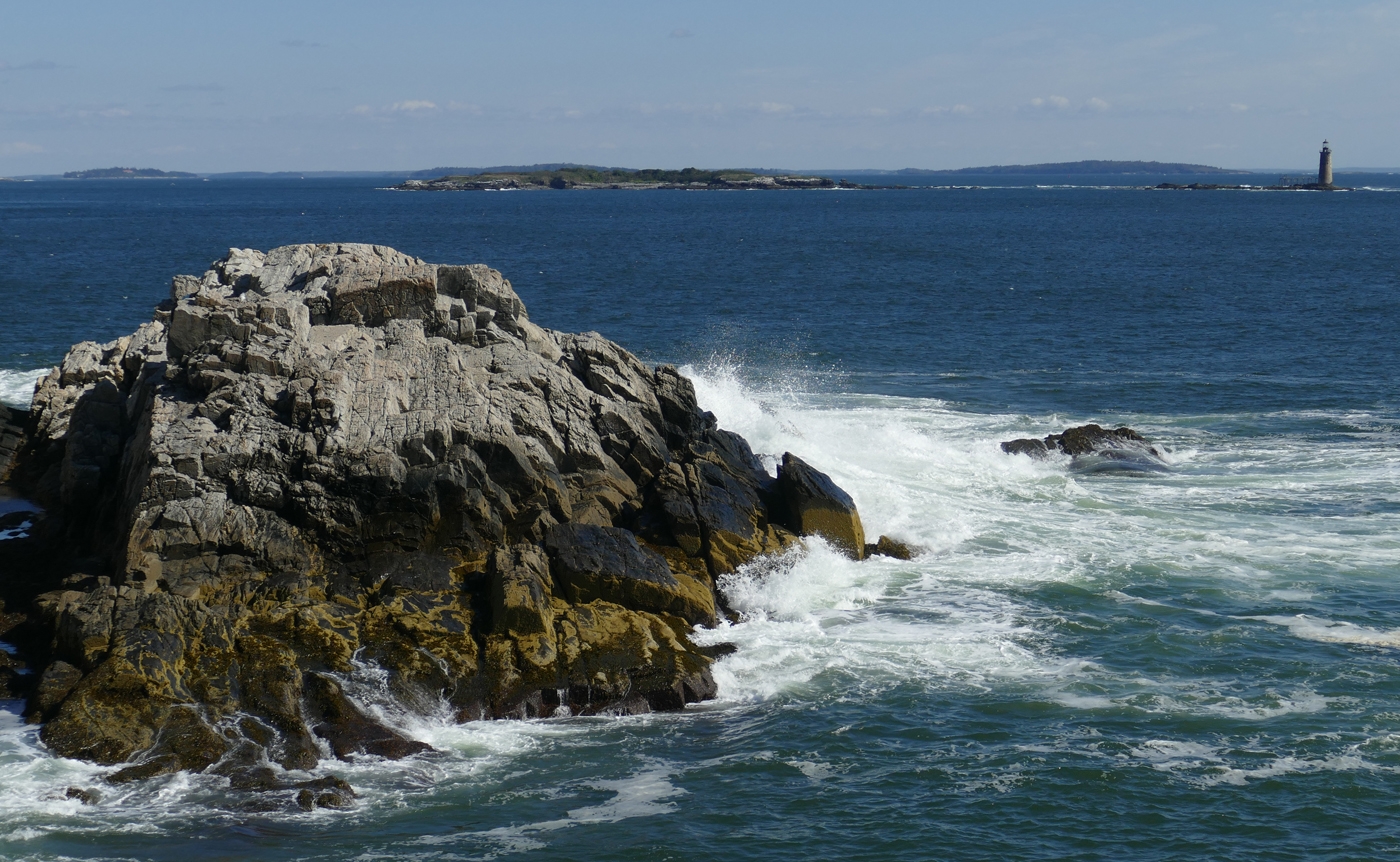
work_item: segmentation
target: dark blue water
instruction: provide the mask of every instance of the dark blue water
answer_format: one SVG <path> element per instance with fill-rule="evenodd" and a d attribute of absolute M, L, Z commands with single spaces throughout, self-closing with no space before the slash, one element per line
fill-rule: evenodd
<path fill-rule="evenodd" d="M 176 272 L 198 273 L 228 248 L 333 240 L 383 243 L 436 262 L 487 262 L 509 276 L 539 324 L 604 333 L 650 360 L 687 364 L 704 405 L 763 452 L 799 451 L 852 491 L 871 534 L 890 533 L 925 550 L 916 560 L 851 562 L 819 545 L 738 575 L 723 586 L 742 623 L 697 637 L 736 642 L 740 650 L 718 666 L 721 701 L 681 715 L 452 725 L 435 716 L 395 716 L 439 753 L 402 763 L 324 764 L 362 792 L 353 812 L 257 811 L 213 778 L 187 776 L 117 789 L 102 783 L 104 769 L 52 759 L 12 713 L 0 712 L 0 858 L 773 859 L 1377 859 L 1400 855 L 1400 316 L 1400 194 L 1182 193 L 1088 187 L 772 193 L 391 193 L 357 180 L 0 184 L 0 370 L 9 399 L 76 340 L 117 338 L 145 320 Z M 1170 451 L 1171 471 L 1149 476 L 1091 474 L 1001 454 L 996 441 L 1087 420 L 1130 422 Z M 72 785 L 102 789 L 95 807 L 62 798 Z"/>
<path fill-rule="evenodd" d="M 1184 193 L 1088 189 L 921 190 L 767 195 L 760 193 L 392 193 L 364 181 L 213 181 L 205 183 L 37 183 L 0 185 L 0 303 L 0 368 L 33 368 L 57 361 L 69 343 L 111 339 L 132 330 L 167 293 L 171 274 L 201 272 L 230 246 L 268 248 L 298 241 L 380 242 L 433 261 L 488 262 L 509 276 L 538 321 L 550 327 L 602 331 L 652 361 L 691 361 L 718 351 L 738 353 L 750 364 L 836 372 L 852 391 L 951 398 L 975 408 L 1138 410 L 1186 406 L 1199 410 L 1372 407 L 1390 401 L 1397 360 L 1392 327 L 1400 300 L 1400 208 L 1393 193 Z"/>

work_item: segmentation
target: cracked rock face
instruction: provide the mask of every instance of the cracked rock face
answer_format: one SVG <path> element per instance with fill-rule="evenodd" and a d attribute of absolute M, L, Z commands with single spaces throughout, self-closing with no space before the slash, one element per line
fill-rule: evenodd
<path fill-rule="evenodd" d="M 12 481 L 45 508 L 27 542 L 33 572 L 6 575 L 9 603 L 29 591 L 31 647 L 44 671 L 29 710 L 53 751 L 106 763 L 134 761 L 132 778 L 180 769 L 210 769 L 250 783 L 269 762 L 302 769 L 327 756 L 402 756 L 422 750 L 365 707 L 377 697 L 423 711 L 451 708 L 459 719 L 675 709 L 714 695 L 709 656 L 686 638 L 691 627 L 716 621 L 715 578 L 754 557 L 789 546 L 802 524 L 775 520 L 774 484 L 746 443 L 697 407 L 692 384 L 669 366 L 652 369 L 597 333 L 565 334 L 537 327 L 502 274 L 484 266 L 437 266 L 380 246 L 333 244 L 232 251 L 201 277 L 179 276 L 155 320 L 111 344 L 80 343 L 38 388 Z"/>

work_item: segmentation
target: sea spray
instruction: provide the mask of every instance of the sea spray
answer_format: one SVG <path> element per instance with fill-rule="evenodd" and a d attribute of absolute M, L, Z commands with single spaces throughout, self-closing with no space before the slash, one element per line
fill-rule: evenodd
<path fill-rule="evenodd" d="M 1384 414 L 1118 417 L 976 413 L 936 400 L 753 388 L 737 372 L 690 369 L 703 405 L 769 455 L 799 447 L 850 490 L 870 528 L 916 544 L 915 559 L 852 561 L 817 540 L 742 568 L 720 581 L 734 619 L 693 637 L 739 647 L 716 666 L 721 698 L 680 715 L 458 723 L 436 710 L 402 710 L 369 663 L 344 681 L 359 703 L 438 751 L 404 761 L 324 762 L 316 773 L 347 777 L 360 793 L 352 812 L 299 813 L 288 798 L 253 816 L 217 776 L 183 776 L 115 788 L 102 781 L 109 769 L 52 758 L 12 710 L 0 736 L 9 782 L 0 797 L 10 828 L 0 840 L 7 855 L 56 856 L 64 835 L 93 834 L 115 843 L 158 834 L 164 841 L 209 829 L 229 834 L 250 816 L 278 830 L 292 823 L 331 844 L 352 833 L 355 852 L 529 854 L 600 828 L 653 835 L 656 817 L 678 825 L 709 822 L 697 799 L 747 801 L 750 790 L 783 799 L 789 782 L 843 789 L 876 779 L 887 792 L 906 795 L 931 781 L 939 798 L 1015 797 L 1054 786 L 1065 769 L 1112 776 L 1118 790 L 1179 800 L 1301 778 L 1342 786 L 1395 775 L 1400 749 L 1379 717 L 1390 701 L 1339 683 L 1337 673 L 1394 674 L 1393 622 L 1368 611 L 1396 580 L 1393 420 Z M 1082 419 L 1128 421 L 1174 451 L 1172 473 L 1146 476 L 1074 475 L 1065 464 L 1007 456 L 997 440 L 1055 430 Z M 384 829 L 409 829 L 422 852 L 375 838 Z M 68 786 L 98 789 L 101 800 L 88 806 L 66 796 Z M 1267 436 L 1237 433 L 1243 426 L 1272 428 Z"/>

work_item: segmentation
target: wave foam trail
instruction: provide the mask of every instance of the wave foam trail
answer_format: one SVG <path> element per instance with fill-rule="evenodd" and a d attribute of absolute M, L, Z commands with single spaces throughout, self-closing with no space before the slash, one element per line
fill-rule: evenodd
<path fill-rule="evenodd" d="M 32 402 L 36 383 L 50 372 L 50 367 L 30 370 L 0 369 L 0 404 L 27 410 Z"/>
<path fill-rule="evenodd" d="M 0 774 L 5 777 L 0 783 L 0 822 L 10 827 L 0 826 L 0 840 L 29 840 L 45 833 L 48 828 L 76 815 L 83 807 L 81 802 L 66 795 L 68 786 L 88 786 L 108 770 L 95 765 L 47 756 L 39 743 L 37 727 L 25 725 L 19 711 L 23 704 L 0 702 Z"/>
<path fill-rule="evenodd" d="M 1269 623 L 1287 628 L 1291 634 L 1298 638 L 1317 642 L 1373 646 L 1400 647 L 1400 628 L 1380 630 L 1347 622 L 1314 617 L 1306 614 L 1299 614 L 1292 616 L 1271 615 L 1245 616 L 1239 618 Z"/>
<path fill-rule="evenodd" d="M 378 824 L 419 807 L 425 796 L 485 812 L 459 833 L 422 835 L 419 858 L 440 858 L 474 842 L 500 854 L 545 848 L 560 829 L 668 814 L 702 798 L 703 766 L 670 729 L 683 722 L 753 723 L 775 733 L 757 744 L 792 751 L 789 767 L 806 780 L 841 781 L 840 751 L 816 751 L 783 736 L 788 705 L 817 703 L 890 721 L 922 721 L 928 706 L 953 704 L 946 729 L 957 735 L 957 705 L 994 705 L 977 719 L 1006 734 L 1006 748 L 1100 757 L 1107 768 L 1134 769 L 1203 787 L 1242 784 L 1300 773 L 1371 773 L 1400 763 L 1400 745 L 1308 741 L 1315 729 L 1387 711 L 1339 683 L 1349 669 L 1326 661 L 1390 660 L 1370 647 L 1400 647 L 1392 593 L 1400 569 L 1395 418 L 1377 414 L 1205 417 L 976 414 L 935 399 L 814 393 L 802 379 L 750 385 L 737 365 L 683 368 L 722 427 L 742 434 L 770 467 L 789 450 L 830 476 L 855 499 L 871 541 L 883 533 L 917 547 L 913 560 L 851 560 L 818 538 L 720 577 L 719 586 L 736 619 L 691 635 L 698 643 L 738 646 L 713 666 L 721 703 L 673 715 L 457 723 L 446 705 L 397 701 L 382 669 L 358 659 L 344 689 L 366 712 L 436 751 L 397 762 L 371 757 L 322 764 L 323 772 L 344 776 L 360 795 L 352 812 L 299 812 L 291 802 L 269 816 L 313 824 L 355 823 L 378 836 Z M 0 717 L 0 855 L 24 855 L 50 835 L 144 829 L 168 837 L 212 824 L 233 829 L 245 820 L 224 779 L 207 775 L 169 777 L 117 787 L 102 780 L 112 769 L 51 757 L 13 709 Z M 998 441 L 1056 431 L 1087 421 L 1126 421 L 1172 451 L 1170 473 L 1086 472 L 1000 452 Z M 990 743 L 966 761 L 956 745 L 935 753 L 990 788 L 1020 781 L 1001 767 Z M 104 799 L 90 807 L 66 796 L 68 787 L 100 789 Z M 800 734 L 820 730 L 821 709 L 803 709 Z M 1056 733 L 1070 724 L 1093 736 L 1056 744 Z M 397 843 L 381 858 L 411 858 Z"/>
<path fill-rule="evenodd" d="M 761 560 L 721 579 L 720 588 L 742 621 L 698 638 L 733 641 L 742 648 L 716 667 L 722 698 L 735 701 L 760 700 L 805 684 L 826 672 L 850 673 L 869 686 L 883 687 L 913 678 L 985 687 L 991 678 L 1052 676 L 1064 671 L 1064 660 L 1041 656 L 1025 644 L 1034 636 L 1034 610 L 1004 588 L 1053 578 L 1053 562 L 1038 552 L 965 557 L 966 547 L 999 530 L 1006 515 L 997 501 L 1024 494 L 1025 485 L 1051 484 L 1063 490 L 1072 483 L 1063 471 L 1024 459 L 1007 459 L 985 435 L 985 419 L 949 411 L 940 402 L 909 399 L 827 398 L 784 391 L 757 393 L 745 385 L 732 365 L 704 369 L 685 367 L 703 407 L 715 413 L 721 427 L 743 434 L 771 467 L 784 451 L 792 451 L 831 476 L 854 497 L 870 538 L 884 533 L 917 545 L 923 553 L 908 563 L 880 557 L 855 563 L 816 538 L 776 559 Z"/>
<path fill-rule="evenodd" d="M 1012 679 L 1039 689 L 1047 699 L 1076 709 L 1139 708 L 1249 720 L 1325 708 L 1319 698 L 1284 699 L 1258 691 L 1237 697 L 1186 665 L 1151 679 L 1129 667 L 1114 671 L 1097 656 L 1126 648 L 1114 642 L 1145 618 L 1209 628 L 1239 617 L 1238 606 L 1214 605 L 1216 594 L 1275 608 L 1278 601 L 1316 602 L 1337 577 L 1400 575 L 1393 539 L 1400 507 L 1392 502 L 1396 467 L 1385 417 L 1126 417 L 1170 451 L 1171 473 L 1081 472 L 1064 462 L 1006 456 L 997 442 L 1111 418 L 972 414 L 933 399 L 807 393 L 781 383 L 752 387 L 733 363 L 681 369 L 694 381 L 698 399 L 725 428 L 742 434 L 771 467 L 788 450 L 829 474 L 856 500 L 869 537 L 888 534 L 923 550 L 909 563 L 879 558 L 856 563 L 816 541 L 779 559 L 761 561 L 721 580 L 720 587 L 741 621 L 700 638 L 733 641 L 742 648 L 717 666 L 723 698 L 741 702 L 801 689 L 825 674 L 848 672 L 864 686 L 915 680 L 931 685 L 992 685 Z M 1283 616 L 1269 619 L 1308 639 L 1400 646 L 1400 633 Z M 1249 425 L 1344 424 L 1348 437 L 1332 441 L 1305 434 L 1229 435 L 1214 429 L 1233 420 Z M 1130 597 L 1144 583 L 1156 585 L 1166 602 Z M 1374 426 L 1388 432 L 1381 437 L 1357 432 Z"/>
<path fill-rule="evenodd" d="M 624 820 L 671 814 L 677 809 L 674 799 L 687 793 L 672 783 L 676 768 L 663 763 L 653 763 L 622 779 L 590 782 L 585 787 L 597 791 L 612 792 L 612 798 L 598 804 L 569 809 L 563 817 L 463 834 L 422 836 L 411 843 L 419 845 L 450 845 L 464 843 L 478 844 L 484 842 L 495 845 L 500 853 L 512 853 L 543 849 L 549 845 L 533 837 L 577 826 L 614 823 Z"/>

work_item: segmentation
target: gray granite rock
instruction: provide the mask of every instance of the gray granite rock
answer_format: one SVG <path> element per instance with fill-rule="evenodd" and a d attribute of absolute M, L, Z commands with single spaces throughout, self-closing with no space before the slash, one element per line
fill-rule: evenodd
<path fill-rule="evenodd" d="M 30 539 L 49 563 L 27 581 L 36 627 L 47 633 L 43 692 L 30 706 L 49 747 L 63 755 L 134 764 L 128 779 L 178 769 L 213 769 L 240 776 L 263 758 L 293 769 L 313 765 L 326 749 L 341 757 L 409 755 L 422 747 L 376 719 L 365 698 L 388 697 L 424 710 L 450 706 L 461 719 L 676 708 L 714 693 L 707 654 L 686 638 L 690 625 L 715 620 L 714 578 L 760 554 L 780 550 L 796 538 L 769 513 L 771 482 L 746 443 L 697 407 L 692 384 L 671 367 L 651 368 L 597 333 L 564 334 L 535 326 L 507 279 L 486 266 L 438 266 L 378 245 L 327 244 L 231 251 L 201 276 L 177 276 L 154 321 L 109 344 L 80 343 L 39 386 L 13 481 L 46 509 Z M 351 684 L 365 666 L 383 673 L 384 686 L 373 691 Z"/>

